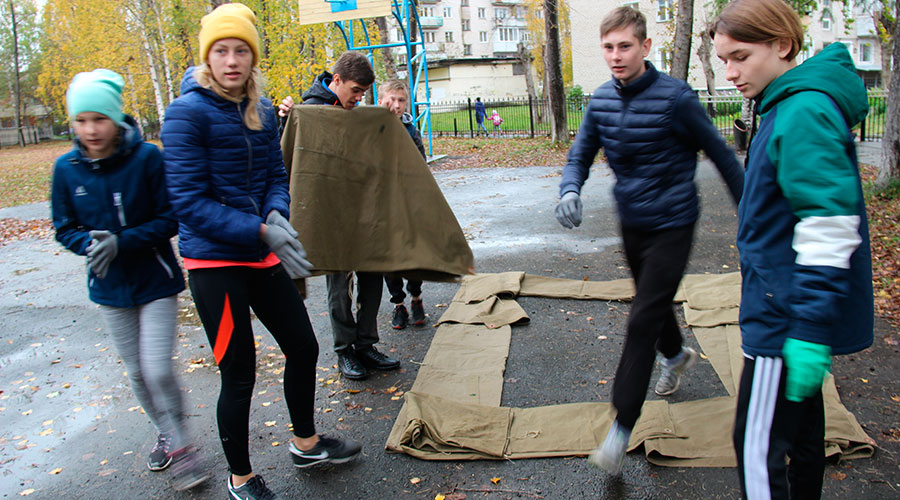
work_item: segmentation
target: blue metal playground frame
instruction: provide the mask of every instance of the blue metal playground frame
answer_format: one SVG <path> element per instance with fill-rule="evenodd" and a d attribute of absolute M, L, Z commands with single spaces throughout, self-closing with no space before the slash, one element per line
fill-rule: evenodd
<path fill-rule="evenodd" d="M 335 25 L 341 32 L 348 50 L 360 50 L 367 51 L 369 61 L 373 63 L 373 49 L 389 49 L 395 47 L 406 47 L 407 74 L 408 84 L 410 90 L 411 112 L 413 116 L 413 122 L 419 129 L 427 134 L 428 142 L 428 155 L 433 157 L 430 93 L 426 53 L 424 38 L 420 23 L 418 14 L 411 0 L 392 0 L 392 14 L 399 24 L 404 37 L 403 41 L 384 44 L 372 44 L 369 35 L 368 30 L 363 19 L 357 19 L 365 40 L 366 45 L 355 45 L 354 28 L 354 20 L 334 21 Z M 411 42 L 410 21 L 414 17 L 417 31 L 417 41 Z M 420 99 L 418 95 L 418 87 L 424 82 L 424 99 Z M 377 103 L 377 87 L 373 85 L 374 98 Z M 420 50 L 413 57 L 413 48 L 419 46 Z"/>

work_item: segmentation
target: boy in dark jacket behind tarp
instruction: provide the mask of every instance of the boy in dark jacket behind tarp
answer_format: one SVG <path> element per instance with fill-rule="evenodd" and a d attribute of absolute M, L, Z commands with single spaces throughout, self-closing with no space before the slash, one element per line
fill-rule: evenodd
<path fill-rule="evenodd" d="M 631 308 L 623 352 L 614 378 L 613 405 L 618 413 L 603 445 L 592 453 L 589 461 L 612 474 L 620 473 L 631 432 L 641 412 L 657 349 L 661 354 L 661 374 L 654 391 L 663 397 L 677 391 L 682 372 L 696 362 L 697 353 L 684 345 L 671 303 L 688 261 L 699 205 L 694 179 L 698 150 L 703 149 L 719 169 L 735 202 L 740 200 L 743 187 L 743 173 L 735 157 L 708 118 L 696 95 L 686 83 L 661 73 L 644 59 L 649 53 L 652 41 L 646 37 L 646 20 L 640 12 L 627 6 L 613 10 L 601 23 L 602 50 L 614 78 L 594 91 L 575 142 L 570 150 L 560 186 L 561 200 L 555 212 L 560 223 L 569 229 L 582 223 L 580 191 L 601 146 L 616 177 L 615 193 L 626 257 L 637 288 Z"/>

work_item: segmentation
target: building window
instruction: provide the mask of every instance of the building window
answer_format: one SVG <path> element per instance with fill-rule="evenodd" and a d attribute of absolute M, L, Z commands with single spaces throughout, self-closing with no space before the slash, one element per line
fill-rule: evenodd
<path fill-rule="evenodd" d="M 423 32 L 424 40 L 427 43 L 434 43 L 435 39 L 435 33 L 432 31 L 425 31 Z"/>
<path fill-rule="evenodd" d="M 832 5 L 832 1 L 830 0 L 824 0 L 822 3 L 822 8 L 825 9 L 830 9 Z"/>
<path fill-rule="evenodd" d="M 505 8 L 496 8 L 495 11 L 495 18 L 498 19 L 504 19 L 506 18 L 508 14 L 508 10 Z"/>
<path fill-rule="evenodd" d="M 479 33 L 479 38 L 480 42 L 488 42 L 488 35 L 486 31 L 482 31 L 480 32 Z"/>
<path fill-rule="evenodd" d="M 483 8 L 479 7 L 477 12 L 478 18 L 483 19 L 485 19 L 486 13 L 485 8 Z"/>
<path fill-rule="evenodd" d="M 422 7 L 422 15 L 425 17 L 434 17 L 434 7 Z"/>
<path fill-rule="evenodd" d="M 471 56 L 472 54 L 472 49 L 471 45 L 467 44 L 464 44 L 464 56 Z"/>
<path fill-rule="evenodd" d="M 527 31 L 521 31 L 521 37 L 522 41 L 529 42 L 531 41 L 531 35 L 532 34 Z"/>
<path fill-rule="evenodd" d="M 657 0 L 658 5 L 657 18 L 657 22 L 667 22 L 673 20 L 674 18 L 673 0 Z"/>
<path fill-rule="evenodd" d="M 445 34 L 445 41 L 448 42 L 453 42 L 453 32 L 451 31 L 446 31 Z"/>
<path fill-rule="evenodd" d="M 505 42 L 514 42 L 518 40 L 518 30 L 513 28 L 499 28 L 499 40 Z"/>
<path fill-rule="evenodd" d="M 543 17 L 543 12 L 542 8 L 539 8 L 535 10 L 535 17 L 538 19 L 542 19 Z"/>
<path fill-rule="evenodd" d="M 639 2 L 637 1 L 627 0 L 629 1 L 624 1 L 621 5 L 625 7 L 629 7 L 635 10 L 640 10 L 639 7 Z"/>
<path fill-rule="evenodd" d="M 462 29 L 462 31 L 470 31 L 471 29 L 470 24 L 470 20 L 468 19 L 463 19 L 461 23 Z"/>
<path fill-rule="evenodd" d="M 832 21 L 833 21 L 831 13 L 828 11 L 824 11 L 822 15 L 822 28 L 827 31 L 831 31 L 832 27 Z"/>
<path fill-rule="evenodd" d="M 452 17 L 452 9 L 449 7 L 444 7 L 443 10 L 443 16 L 444 18 L 448 18 Z"/>
<path fill-rule="evenodd" d="M 662 72 L 668 72 L 670 66 L 672 55 L 670 51 L 660 48 L 656 48 L 656 59 L 655 64 L 657 69 Z"/>
<path fill-rule="evenodd" d="M 461 6 L 465 7 L 468 6 L 469 6 L 469 1 L 467 0 L 461 0 Z"/>
<path fill-rule="evenodd" d="M 404 33 L 402 29 L 398 28 L 396 31 L 396 36 L 398 41 L 400 41 L 404 40 Z"/>
<path fill-rule="evenodd" d="M 861 63 L 871 63 L 873 59 L 873 48 L 872 43 L 868 42 L 860 42 L 859 47 L 859 52 L 858 56 Z"/>

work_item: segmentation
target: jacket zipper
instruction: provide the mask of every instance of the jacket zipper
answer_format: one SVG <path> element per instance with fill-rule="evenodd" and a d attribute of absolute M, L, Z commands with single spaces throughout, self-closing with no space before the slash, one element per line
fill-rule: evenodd
<path fill-rule="evenodd" d="M 122 193 L 118 192 L 113 192 L 113 198 L 114 204 L 117 210 L 119 222 L 123 229 L 126 225 L 126 221 L 122 199 Z"/>
<path fill-rule="evenodd" d="M 157 247 L 153 247 L 156 258 L 160 264 L 164 269 L 168 275 L 171 280 L 175 277 L 171 268 L 164 260 L 158 250 Z"/>
<path fill-rule="evenodd" d="M 246 185 L 247 194 L 248 198 L 255 209 L 258 215 L 262 216 L 260 208 L 257 204 L 253 197 L 251 190 L 252 160 L 253 161 L 252 145 L 247 134 L 247 129 L 243 119 L 243 115 L 240 103 L 237 103 L 237 108 L 241 123 L 241 128 L 248 150 L 247 178 Z M 262 260 L 264 257 L 261 246 L 257 246 L 258 260 Z"/>

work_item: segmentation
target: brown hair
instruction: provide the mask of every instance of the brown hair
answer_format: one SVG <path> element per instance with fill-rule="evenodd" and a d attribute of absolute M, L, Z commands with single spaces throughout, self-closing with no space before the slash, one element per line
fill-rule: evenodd
<path fill-rule="evenodd" d="M 340 56 L 332 69 L 332 73 L 340 76 L 343 81 L 352 81 L 365 86 L 371 85 L 375 79 L 375 75 L 371 65 L 368 59 L 363 53 L 354 51 L 347 51 Z"/>
<path fill-rule="evenodd" d="M 632 25 L 634 34 L 642 43 L 647 37 L 646 18 L 639 10 L 626 6 L 622 6 L 615 9 L 603 18 L 600 27 L 600 34 L 601 38 L 609 32 L 627 28 Z"/>
<path fill-rule="evenodd" d="M 194 77 L 198 84 L 205 88 L 213 90 L 220 97 L 231 102 L 240 103 L 245 97 L 249 100 L 242 119 L 249 130 L 262 130 L 263 126 L 259 113 L 258 104 L 264 88 L 264 82 L 259 66 L 253 66 L 249 77 L 244 86 L 244 96 L 236 97 L 229 95 L 221 85 L 215 79 L 207 63 L 203 62 L 194 70 Z"/>
<path fill-rule="evenodd" d="M 709 32 L 710 38 L 715 38 L 715 33 L 722 33 L 740 42 L 749 43 L 768 43 L 783 39 L 790 40 L 792 46 L 786 60 L 792 61 L 803 47 L 803 27 L 798 14 L 787 4 L 782 0 L 734 0 L 723 9 L 710 28 Z"/>

